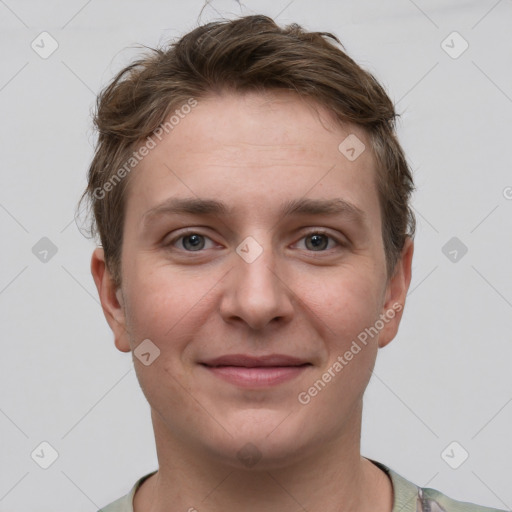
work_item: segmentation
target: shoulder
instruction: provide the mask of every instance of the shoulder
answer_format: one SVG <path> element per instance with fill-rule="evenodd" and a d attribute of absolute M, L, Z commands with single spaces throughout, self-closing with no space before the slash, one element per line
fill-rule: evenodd
<path fill-rule="evenodd" d="M 98 512 L 133 512 L 133 499 L 137 490 L 144 481 L 155 473 L 157 472 L 155 470 L 136 481 L 129 493 L 123 496 L 115 501 L 100 509 Z"/>
<path fill-rule="evenodd" d="M 455 500 L 434 489 L 426 488 L 422 488 L 409 481 L 386 466 L 376 461 L 371 461 L 388 474 L 393 484 L 394 499 L 392 512 L 495 512 L 505 512 L 502 510 L 484 507 L 474 504 Z"/>
<path fill-rule="evenodd" d="M 132 501 L 129 494 L 128 494 L 102 508 L 97 512 L 133 512 L 133 508 Z"/>
<path fill-rule="evenodd" d="M 470 503 L 458 501 L 452 499 L 436 490 L 428 488 L 419 489 L 419 500 L 422 505 L 421 511 L 424 512 L 445 512 L 501 512 L 497 509 L 484 507 Z"/>

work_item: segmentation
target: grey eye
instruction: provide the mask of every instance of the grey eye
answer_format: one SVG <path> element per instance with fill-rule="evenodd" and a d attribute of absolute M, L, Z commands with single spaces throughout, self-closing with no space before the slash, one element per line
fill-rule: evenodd
<path fill-rule="evenodd" d="M 305 241 L 306 239 L 306 244 L 305 244 L 307 248 L 314 251 L 326 249 L 328 245 L 329 237 L 323 234 L 314 234 L 306 236 Z M 311 243 L 308 243 L 309 239 Z"/>
<path fill-rule="evenodd" d="M 195 234 L 191 234 L 182 237 L 182 245 L 184 249 L 194 251 L 200 250 L 204 248 L 205 244 L 204 237 L 201 235 Z"/>

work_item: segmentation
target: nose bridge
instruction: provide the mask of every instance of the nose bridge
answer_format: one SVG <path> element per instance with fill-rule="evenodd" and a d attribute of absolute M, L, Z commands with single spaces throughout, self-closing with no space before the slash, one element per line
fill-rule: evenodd
<path fill-rule="evenodd" d="M 278 255 L 274 253 L 268 233 L 264 233 L 257 239 L 251 236 L 244 239 L 237 247 L 233 255 L 233 268 L 229 282 L 222 301 L 221 312 L 225 319 L 232 321 L 236 318 L 243 321 L 254 329 L 259 329 L 276 319 L 290 318 L 292 311 L 292 306 L 287 288 L 283 284 L 277 272 L 278 264 Z"/>

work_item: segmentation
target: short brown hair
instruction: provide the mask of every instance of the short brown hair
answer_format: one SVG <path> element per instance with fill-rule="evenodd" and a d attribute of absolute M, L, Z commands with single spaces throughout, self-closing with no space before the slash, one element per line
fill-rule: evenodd
<path fill-rule="evenodd" d="M 126 162 L 133 157 L 133 151 L 163 123 L 176 107 L 198 100 L 213 92 L 227 90 L 236 92 L 265 91 L 274 89 L 289 90 L 328 109 L 340 123 L 350 122 L 362 127 L 368 135 L 377 166 L 377 182 L 382 218 L 382 232 L 388 275 L 392 274 L 407 237 L 414 237 L 415 217 L 410 205 L 410 197 L 414 188 L 412 174 L 395 133 L 396 114 L 392 102 L 383 88 L 373 76 L 358 65 L 340 48 L 341 44 L 337 37 L 328 32 L 308 32 L 295 23 L 281 29 L 270 17 L 255 15 L 209 23 L 193 30 L 166 48 L 150 49 L 150 53 L 120 71 L 98 97 L 94 123 L 98 133 L 97 147 L 88 172 L 88 185 L 82 197 L 89 200 L 93 215 L 90 232 L 99 234 L 108 268 L 117 286 L 121 284 L 120 260 L 124 221 L 127 178 Z M 125 172 L 120 172 L 124 163 Z"/>

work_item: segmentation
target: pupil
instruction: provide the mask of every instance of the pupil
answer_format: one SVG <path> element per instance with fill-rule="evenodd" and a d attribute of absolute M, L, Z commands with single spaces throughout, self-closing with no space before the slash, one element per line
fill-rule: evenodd
<path fill-rule="evenodd" d="M 311 245 L 315 248 L 325 248 L 325 236 L 320 234 L 316 234 L 311 236 Z"/>
<path fill-rule="evenodd" d="M 195 234 L 191 235 L 190 235 L 185 238 L 184 239 L 184 244 L 186 248 L 194 248 L 192 249 L 202 248 L 202 245 L 204 245 L 204 243 L 199 235 Z M 186 247 L 188 245 L 191 247 Z"/>

